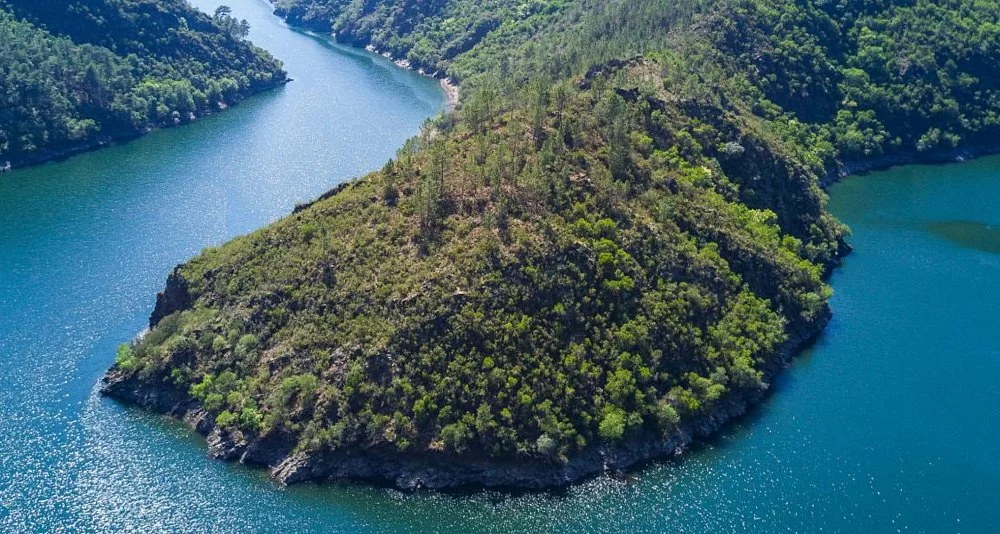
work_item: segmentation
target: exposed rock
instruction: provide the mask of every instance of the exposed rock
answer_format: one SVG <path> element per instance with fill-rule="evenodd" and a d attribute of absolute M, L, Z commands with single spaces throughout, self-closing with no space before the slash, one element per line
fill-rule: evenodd
<path fill-rule="evenodd" d="M 467 487 L 515 488 L 537 490 L 564 486 L 600 474 L 619 476 L 644 463 L 683 454 L 695 440 L 710 436 L 761 400 L 770 390 L 754 391 L 732 397 L 701 418 L 690 421 L 667 437 L 636 433 L 622 442 L 591 449 L 560 462 L 533 458 L 522 460 L 501 461 L 443 453 L 407 454 L 386 446 L 308 452 L 296 449 L 296 437 L 275 432 L 252 436 L 219 428 L 208 413 L 188 394 L 172 387 L 169 381 L 155 379 L 137 380 L 113 367 L 105 377 L 101 393 L 181 420 L 206 438 L 209 455 L 216 459 L 269 468 L 271 477 L 280 484 L 351 479 L 378 481 L 403 490 L 448 489 Z M 763 370 L 768 383 L 781 372 L 792 357 L 815 339 L 829 321 L 830 313 L 828 309 L 818 320 L 787 342 L 775 364 Z"/>
<path fill-rule="evenodd" d="M 149 327 L 153 328 L 165 317 L 175 312 L 189 308 L 192 303 L 192 298 L 188 290 L 188 284 L 181 274 L 179 266 L 168 277 L 166 286 L 163 292 L 158 293 L 154 310 L 150 318 Z"/>

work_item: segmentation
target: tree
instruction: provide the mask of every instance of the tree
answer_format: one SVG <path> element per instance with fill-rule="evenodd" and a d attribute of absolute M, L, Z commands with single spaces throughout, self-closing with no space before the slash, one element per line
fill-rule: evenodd
<path fill-rule="evenodd" d="M 599 424 L 599 434 L 601 438 L 607 441 L 615 441 L 620 440 L 623 436 L 625 431 L 626 419 L 625 413 L 621 408 L 614 407 L 606 410 Z"/>

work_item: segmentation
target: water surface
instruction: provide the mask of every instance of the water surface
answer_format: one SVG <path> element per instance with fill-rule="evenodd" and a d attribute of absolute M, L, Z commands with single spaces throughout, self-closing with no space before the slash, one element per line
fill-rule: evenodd
<path fill-rule="evenodd" d="M 161 132 L 127 145 L 12 174 L 0 184 L 0 531 L 377 532 L 745 532 L 992 532 L 1000 523 L 1000 400 L 994 384 L 1000 372 L 1000 333 L 996 303 L 1000 290 L 1000 256 L 995 247 L 1000 218 L 1000 158 L 957 165 L 906 168 L 849 179 L 832 189 L 831 210 L 853 227 L 855 252 L 833 276 L 835 317 L 823 338 L 780 379 L 767 403 L 683 460 L 650 466 L 625 484 L 601 477 L 561 492 L 512 495 L 486 491 L 472 495 L 414 494 L 350 484 L 277 488 L 260 472 L 206 459 L 203 441 L 176 424 L 96 396 L 93 385 L 113 359 L 114 346 L 141 328 L 170 268 L 204 247 L 260 226 L 347 177 L 378 167 L 442 102 L 434 83 L 395 69 L 382 60 L 286 29 L 269 16 L 262 1 L 233 2 L 237 15 L 252 19 L 254 39 L 286 60 L 295 84 L 188 127 Z"/>
<path fill-rule="evenodd" d="M 266 506 L 271 514 L 284 494 L 264 483 L 256 490 L 257 476 L 205 461 L 201 446 L 182 437 L 184 433 L 96 396 L 93 389 L 118 343 L 140 331 L 171 267 L 203 249 L 259 227 L 290 212 L 296 203 L 310 200 L 344 180 L 379 167 L 429 118 L 443 109 L 443 95 L 435 81 L 398 68 L 382 58 L 331 43 L 329 39 L 293 31 L 279 23 L 263 0 L 232 1 L 235 14 L 252 22 L 251 38 L 283 60 L 294 82 L 188 126 L 156 132 L 131 143 L 0 176 L 0 532 L 140 528 L 157 530 L 236 529 L 245 507 Z M 205 10 L 214 9 L 216 1 L 195 2 Z"/>

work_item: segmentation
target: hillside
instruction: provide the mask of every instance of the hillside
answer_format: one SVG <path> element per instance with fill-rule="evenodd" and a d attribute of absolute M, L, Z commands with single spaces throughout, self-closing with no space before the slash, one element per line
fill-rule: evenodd
<path fill-rule="evenodd" d="M 536 17 L 511 18 L 438 65 L 462 80 L 463 102 L 455 114 L 440 118 L 380 171 L 337 189 L 273 225 L 202 254 L 174 271 L 156 305 L 149 335 L 120 349 L 104 392 L 187 420 L 206 435 L 215 456 L 269 466 L 282 482 L 344 477 L 384 479 L 404 488 L 474 485 L 548 487 L 679 451 L 758 400 L 791 355 L 821 332 L 830 315 L 825 276 L 846 252 L 843 227 L 827 213 L 819 178 L 853 166 L 878 165 L 882 157 L 938 157 L 949 150 L 984 146 L 997 131 L 998 11 L 980 2 L 729 2 L 724 0 L 612 2 L 578 0 Z M 337 3 L 289 2 L 334 21 L 373 20 L 414 43 L 438 34 L 434 24 L 399 25 L 407 1 L 373 2 L 367 20 Z M 454 22 L 460 1 L 420 13 Z"/>
<path fill-rule="evenodd" d="M 0 93 L 8 96 L 4 106 L 0 107 L 0 166 L 37 162 L 141 134 L 153 128 L 181 124 L 284 82 L 287 78 L 278 61 L 245 40 L 248 26 L 222 10 L 213 17 L 194 10 L 184 0 L 150 1 L 77 0 L 68 2 L 32 2 L 20 0 L 0 0 Z"/>

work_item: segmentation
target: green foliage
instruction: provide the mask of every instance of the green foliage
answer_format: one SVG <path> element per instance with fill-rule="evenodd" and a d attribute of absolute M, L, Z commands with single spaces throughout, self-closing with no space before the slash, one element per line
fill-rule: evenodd
<path fill-rule="evenodd" d="M 540 455 L 549 457 L 554 455 L 558 449 L 558 445 L 556 441 L 547 434 L 542 434 L 536 442 L 536 450 Z"/>
<path fill-rule="evenodd" d="M 222 428 L 229 428 L 233 426 L 238 421 L 238 416 L 227 410 L 222 412 L 216 417 L 215 421 L 216 425 Z"/>
<path fill-rule="evenodd" d="M 137 361 L 134 350 L 130 344 L 120 344 L 117 350 L 115 361 L 117 366 L 125 370 L 131 370 L 135 368 L 137 364 Z"/>
<path fill-rule="evenodd" d="M 0 0 L 0 93 L 6 96 L 0 111 L 0 165 L 9 160 L 17 163 L 118 138 L 136 136 L 154 127 L 185 123 L 198 115 L 238 101 L 249 94 L 273 86 L 286 78 L 279 61 L 243 40 L 249 25 L 222 13 L 212 18 L 195 10 L 181 0 L 79 0 L 52 2 Z"/>
<path fill-rule="evenodd" d="M 460 454 L 466 452 L 473 436 L 472 432 L 464 422 L 460 421 L 444 426 L 440 432 L 441 438 L 448 449 Z"/>
<path fill-rule="evenodd" d="M 624 411 L 619 408 L 611 408 L 606 411 L 601 419 L 599 426 L 599 434 L 601 438 L 607 441 L 614 441 L 619 440 L 623 437 L 626 427 L 626 415 Z"/>
<path fill-rule="evenodd" d="M 821 279 L 840 258 L 845 229 L 828 214 L 817 176 L 841 163 L 909 150 L 934 150 L 995 134 L 997 67 L 987 59 L 997 13 L 980 2 L 928 2 L 662 0 L 507 3 L 377 1 L 283 0 L 277 6 L 290 20 L 323 28 L 463 78 L 463 102 L 455 114 L 433 122 L 382 169 L 266 228 L 207 251 L 179 269 L 192 299 L 191 309 L 168 316 L 134 347 L 133 368 L 154 380 L 169 376 L 229 427 L 256 433 L 287 432 L 302 449 L 392 447 L 399 451 L 504 458 L 531 456 L 557 461 L 586 449 L 635 437 L 665 438 L 690 429 L 730 405 L 763 392 L 793 343 L 815 334 L 829 316 L 830 289 Z"/>
<path fill-rule="evenodd" d="M 842 0 L 819 3 L 757 0 L 748 2 L 718 2 L 716 31 L 707 37 L 761 92 L 751 103 L 779 123 L 802 119 L 812 138 L 813 154 L 828 163 L 832 156 L 819 145 L 832 144 L 846 161 L 894 153 L 951 149 L 964 143 L 994 140 L 1000 128 L 1000 94 L 995 83 L 1000 67 L 995 61 L 1000 13 L 990 2 L 944 1 L 869 2 L 858 0 Z"/>
<path fill-rule="evenodd" d="M 806 294 L 825 295 L 820 267 L 800 255 L 804 241 L 781 232 L 777 211 L 749 209 L 732 196 L 733 185 L 706 148 L 722 144 L 690 115 L 660 113 L 643 103 L 665 97 L 657 89 L 628 100 L 608 86 L 578 90 L 541 102 L 512 97 L 471 121 L 462 111 L 451 126 L 427 132 L 411 142 L 392 165 L 273 225 L 205 253 L 180 269 L 194 303 L 192 309 L 168 315 L 136 346 L 152 376 L 183 366 L 180 385 L 228 427 L 254 433 L 283 432 L 297 436 L 300 448 L 347 448 L 385 444 L 410 453 L 429 451 L 508 457 L 534 455 L 555 461 L 602 442 L 615 442 L 633 433 L 669 434 L 730 395 L 766 388 L 763 368 L 773 364 L 790 331 L 822 324 L 825 299 L 814 310 Z M 796 212 L 818 213 L 821 199 L 804 193 Z M 615 102 L 627 121 L 611 113 L 591 113 L 593 102 Z M 605 149 L 607 136 L 622 137 L 622 153 L 614 157 Z M 820 232 L 808 242 L 826 246 L 835 227 Z M 481 159 L 478 136 L 496 148 Z M 390 172 L 396 199 L 383 202 Z M 553 136 L 557 123 L 573 135 Z M 747 144 L 761 141 L 746 130 Z M 670 160 L 657 155 L 674 150 Z"/>
<path fill-rule="evenodd" d="M 572 4 L 571 0 L 535 0 L 531 2 L 508 0 L 493 0 L 485 3 L 475 0 L 392 0 L 362 4 L 345 0 L 277 0 L 275 11 L 292 23 L 323 31 L 333 31 L 339 39 L 355 44 L 371 45 L 400 59 L 407 60 L 413 67 L 426 69 L 431 72 L 444 70 L 451 60 L 472 48 L 488 34 L 526 31 L 551 18 L 566 6 Z"/>

